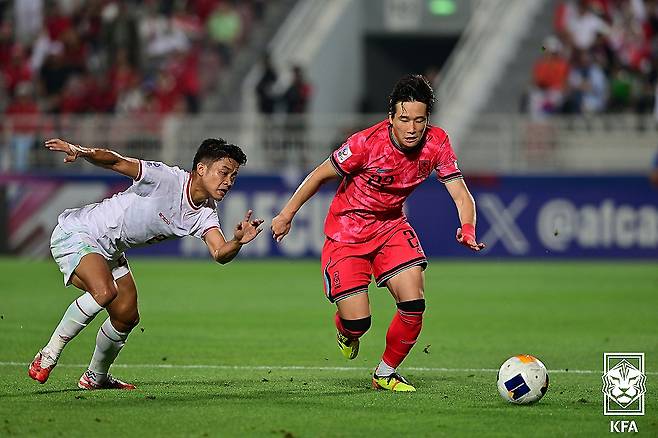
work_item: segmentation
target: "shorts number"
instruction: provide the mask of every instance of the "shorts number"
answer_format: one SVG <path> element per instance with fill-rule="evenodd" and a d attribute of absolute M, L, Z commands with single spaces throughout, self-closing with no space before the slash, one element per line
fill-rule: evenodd
<path fill-rule="evenodd" d="M 404 229 L 403 234 L 408 237 L 407 240 L 411 248 L 418 248 L 419 246 L 417 237 L 413 231 L 411 230 L 405 230 Z"/>
<path fill-rule="evenodd" d="M 378 187 L 390 185 L 394 182 L 394 176 L 390 175 L 386 176 L 383 176 L 375 174 L 376 175 L 371 175 L 367 183 L 374 186 Z"/>

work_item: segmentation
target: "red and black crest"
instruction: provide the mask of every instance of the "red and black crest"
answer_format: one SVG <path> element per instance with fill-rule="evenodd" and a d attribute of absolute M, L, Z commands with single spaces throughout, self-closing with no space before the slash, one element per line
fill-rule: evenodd
<path fill-rule="evenodd" d="M 340 288 L 341 282 L 340 284 L 339 272 L 337 271 L 335 271 L 333 275 L 333 287 L 336 288 Z"/>
<path fill-rule="evenodd" d="M 418 163 L 418 175 L 416 175 L 420 178 L 426 178 L 429 176 L 431 169 L 430 164 L 430 160 L 419 160 Z"/>

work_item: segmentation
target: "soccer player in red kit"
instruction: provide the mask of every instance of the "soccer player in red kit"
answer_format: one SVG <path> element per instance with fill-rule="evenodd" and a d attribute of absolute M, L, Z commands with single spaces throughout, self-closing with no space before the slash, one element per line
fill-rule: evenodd
<path fill-rule="evenodd" d="M 344 356 L 351 360 L 357 356 L 360 338 L 371 326 L 371 315 L 367 290 L 373 274 L 379 287 L 386 286 L 397 303 L 397 311 L 386 334 L 386 347 L 381 361 L 373 373 L 373 388 L 397 391 L 416 391 L 396 370 L 416 342 L 420 332 L 425 308 L 423 272 L 428 263 L 417 236 L 403 212 L 403 204 L 412 191 L 435 170 L 439 179 L 445 186 L 456 204 L 461 225 L 456 232 L 456 241 L 477 252 L 485 245 L 476 241 L 475 231 L 476 214 L 474 201 L 464 182 L 447 134 L 440 128 L 427 124 L 434 102 L 434 93 L 426 79 L 419 75 L 406 75 L 397 82 L 390 96 L 388 119 L 353 135 L 326 160 L 308 175 L 281 211 L 272 221 L 271 229 L 275 240 L 280 241 L 289 232 L 294 216 L 307 200 L 315 194 L 321 185 L 332 179 L 343 178 L 329 209 L 325 224 L 326 241 L 321 254 L 325 293 L 329 301 L 338 305 L 335 320 L 338 344 Z"/>

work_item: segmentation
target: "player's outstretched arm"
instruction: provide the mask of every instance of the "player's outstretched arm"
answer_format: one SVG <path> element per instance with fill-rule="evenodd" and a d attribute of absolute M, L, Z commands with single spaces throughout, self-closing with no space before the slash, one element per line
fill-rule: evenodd
<path fill-rule="evenodd" d="M 45 146 L 48 150 L 63 152 L 66 154 L 63 162 L 70 163 L 75 161 L 80 157 L 85 159 L 91 163 L 100 167 L 106 168 L 130 177 L 134 179 L 138 177 L 140 168 L 139 160 L 132 158 L 122 156 L 116 152 L 106 149 L 84 147 L 72 144 L 60 139 L 50 139 L 45 142 Z"/>
<path fill-rule="evenodd" d="M 219 229 L 213 229 L 207 232 L 204 237 L 205 242 L 214 260 L 221 264 L 225 264 L 229 262 L 236 256 L 243 245 L 252 241 L 262 230 L 260 227 L 264 221 L 263 219 L 251 219 L 253 212 L 249 210 L 242 221 L 235 226 L 233 239 L 227 241 Z"/>
<path fill-rule="evenodd" d="M 457 228 L 456 238 L 459 243 L 475 251 L 479 251 L 485 247 L 485 243 L 477 243 L 475 234 L 476 216 L 475 202 L 463 179 L 459 179 L 447 183 L 446 187 L 456 205 L 460 219 L 461 227 Z"/>
<path fill-rule="evenodd" d="M 278 215 L 273 218 L 271 228 L 272 234 L 274 239 L 279 242 L 289 233 L 294 216 L 304 204 L 309 199 L 316 193 L 323 184 L 330 180 L 340 177 L 328 158 L 317 167 L 306 177 Z"/>

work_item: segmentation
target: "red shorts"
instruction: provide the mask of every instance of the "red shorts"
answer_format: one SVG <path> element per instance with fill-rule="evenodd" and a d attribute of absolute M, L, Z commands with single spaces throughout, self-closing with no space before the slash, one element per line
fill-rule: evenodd
<path fill-rule="evenodd" d="M 356 294 L 366 292 L 373 274 L 378 287 L 383 287 L 388 280 L 402 271 L 413 266 L 421 266 L 424 270 L 427 265 L 427 260 L 414 230 L 408 223 L 404 222 L 379 236 L 363 243 L 343 243 L 327 238 L 323 247 L 321 260 L 323 272 L 325 294 L 332 303 Z"/>

